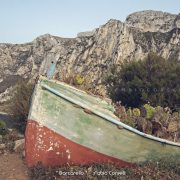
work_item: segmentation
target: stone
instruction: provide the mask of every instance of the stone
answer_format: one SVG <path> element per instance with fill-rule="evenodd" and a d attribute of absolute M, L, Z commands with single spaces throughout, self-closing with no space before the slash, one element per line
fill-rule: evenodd
<path fill-rule="evenodd" d="M 11 141 L 6 142 L 6 149 L 10 151 L 13 151 L 15 145 L 14 141 L 11 140 Z"/>
<path fill-rule="evenodd" d="M 8 131 L 11 132 L 14 130 L 10 128 L 9 129 L 8 127 Z"/>
<path fill-rule="evenodd" d="M 83 32 L 78 33 L 77 36 L 77 37 L 81 38 L 79 37 L 90 37 L 94 35 L 95 31 L 94 29 L 93 31 L 89 31 Z"/>
<path fill-rule="evenodd" d="M 4 144 L 0 144 L 0 150 L 4 150 L 6 147 L 6 145 Z"/>
<path fill-rule="evenodd" d="M 24 149 L 25 139 L 19 139 L 21 140 L 16 140 L 15 142 L 14 151 L 17 152 L 22 152 Z"/>
<path fill-rule="evenodd" d="M 17 136 L 19 139 L 24 139 L 24 135 L 20 133 L 18 133 Z"/>

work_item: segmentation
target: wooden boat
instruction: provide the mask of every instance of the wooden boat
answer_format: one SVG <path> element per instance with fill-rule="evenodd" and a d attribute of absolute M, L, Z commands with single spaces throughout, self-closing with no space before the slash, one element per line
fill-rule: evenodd
<path fill-rule="evenodd" d="M 29 167 L 33 166 L 40 162 L 45 166 L 55 166 L 67 164 L 74 165 L 79 165 L 95 163 L 112 163 L 121 167 L 130 166 L 136 163 L 147 161 L 157 157 L 161 158 L 169 156 L 173 156 L 177 159 L 180 158 L 180 144 L 169 141 L 145 134 L 119 121 L 119 120 L 113 113 L 114 110 L 112 106 L 103 100 L 79 90 L 64 83 L 53 80 L 50 80 L 44 77 L 40 77 L 33 94 L 26 130 L 25 147 L 26 160 Z M 122 127 L 120 130 L 117 125 Z"/>

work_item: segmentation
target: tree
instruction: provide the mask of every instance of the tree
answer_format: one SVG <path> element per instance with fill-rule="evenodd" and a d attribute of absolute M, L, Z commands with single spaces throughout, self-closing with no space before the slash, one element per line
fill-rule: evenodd
<path fill-rule="evenodd" d="M 175 60 L 167 60 L 151 52 L 145 59 L 122 64 L 120 69 L 113 67 L 110 74 L 106 79 L 106 83 L 108 92 L 113 101 L 121 101 L 123 105 L 130 107 L 138 107 L 145 103 L 150 102 L 151 105 L 155 106 L 159 105 L 160 106 L 168 106 L 174 108 L 180 101 L 180 63 Z"/>

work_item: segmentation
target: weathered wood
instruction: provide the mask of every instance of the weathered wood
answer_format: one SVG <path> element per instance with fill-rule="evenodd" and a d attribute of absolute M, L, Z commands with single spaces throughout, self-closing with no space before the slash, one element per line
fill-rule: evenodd
<path fill-rule="evenodd" d="M 92 161 L 96 163 L 107 162 L 109 161 L 120 166 L 129 165 L 134 163 L 143 162 L 155 158 L 161 158 L 169 156 L 173 156 L 180 157 L 180 147 L 175 145 L 165 144 L 149 138 L 148 135 L 142 136 L 136 133 L 126 129 L 126 127 L 120 130 L 117 125 L 104 119 L 105 117 L 109 117 L 118 121 L 118 118 L 113 114 L 114 108 L 106 102 L 98 98 L 91 96 L 84 92 L 76 89 L 66 84 L 44 78 L 41 77 L 35 89 L 30 110 L 28 120 L 29 118 L 26 134 L 26 158 L 29 166 L 35 165 L 38 161 L 42 161 L 46 165 L 56 165 L 66 163 L 73 164 L 71 163 L 79 164 L 81 163 L 86 164 L 90 162 L 86 155 L 92 156 Z M 82 108 L 78 108 L 72 103 L 64 98 L 62 98 L 42 88 L 42 83 L 52 88 L 77 102 L 81 102 L 88 110 L 89 114 Z M 104 115 L 102 118 L 93 112 L 97 112 Z M 59 146 L 63 145 L 65 149 L 56 147 L 57 143 Z M 71 157 L 69 157 L 66 151 L 71 151 Z M 61 156 L 55 154 L 60 152 Z M 49 136 L 45 135 L 49 132 Z M 66 149 L 66 141 L 68 145 Z M 75 147 L 79 149 L 75 151 Z M 166 142 L 164 139 L 162 142 Z"/>

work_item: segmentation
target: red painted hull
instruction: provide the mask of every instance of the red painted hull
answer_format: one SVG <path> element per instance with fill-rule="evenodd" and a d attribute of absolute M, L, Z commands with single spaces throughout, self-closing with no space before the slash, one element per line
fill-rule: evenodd
<path fill-rule="evenodd" d="M 86 164 L 86 165 L 94 163 L 102 164 L 103 163 L 110 163 L 120 167 L 123 167 L 132 166 L 132 164 L 103 154 L 78 144 L 62 136 L 47 128 L 48 127 L 40 126 L 37 122 L 30 120 L 29 120 L 27 124 L 26 131 L 26 136 L 25 149 L 27 165 L 31 167 L 35 165 L 39 162 L 41 162 L 45 166 L 58 166 L 67 164 L 72 165 L 82 165 Z"/>

